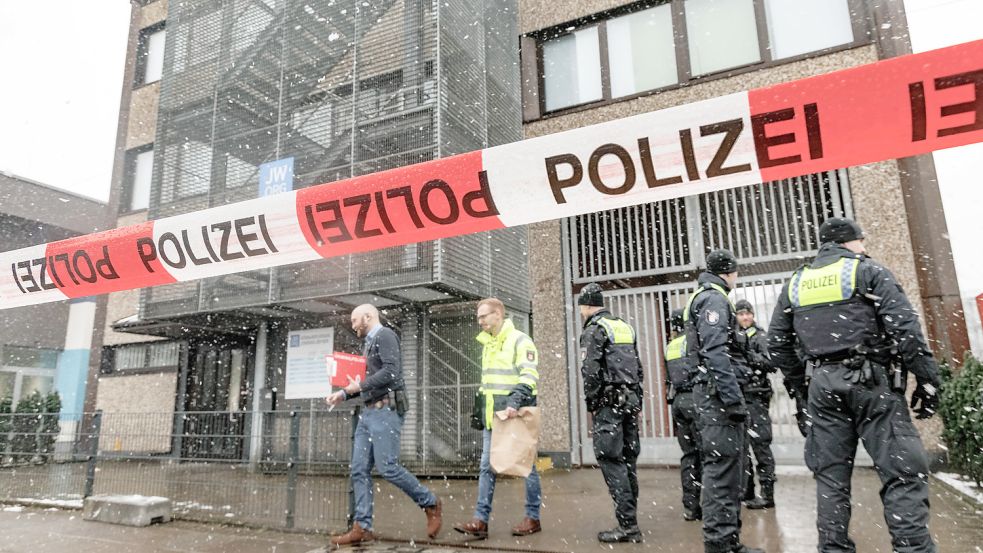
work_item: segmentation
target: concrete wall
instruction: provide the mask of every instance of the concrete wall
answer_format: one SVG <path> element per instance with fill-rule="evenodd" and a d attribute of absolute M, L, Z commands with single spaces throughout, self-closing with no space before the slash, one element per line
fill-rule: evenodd
<path fill-rule="evenodd" d="M 570 451 L 570 401 L 566 382 L 569 362 L 566 345 L 573 338 L 567 335 L 566 322 L 570 308 L 565 305 L 562 276 L 560 222 L 553 221 L 530 225 L 530 268 L 533 291 L 533 317 L 538 346 L 543 352 L 540 371 L 543 379 L 540 401 L 548 415 L 543 429 L 542 448 L 547 451 Z M 751 89 L 785 82 L 877 61 L 879 57 L 874 46 L 870 45 L 667 91 L 653 95 L 527 123 L 523 128 L 527 139 Z M 849 169 L 855 214 L 868 233 L 870 253 L 893 270 L 917 308 L 921 312 L 918 283 L 896 161 L 889 161 Z M 557 3 L 543 0 L 520 0 L 520 27 L 523 34 L 628 3 L 609 0 L 564 3 L 563 9 L 557 9 Z"/>
<path fill-rule="evenodd" d="M 98 394 L 95 407 L 103 411 L 102 434 L 100 450 L 107 451 L 142 452 L 166 452 L 170 450 L 178 372 L 174 371 L 159 373 L 101 376 L 98 381 Z"/>

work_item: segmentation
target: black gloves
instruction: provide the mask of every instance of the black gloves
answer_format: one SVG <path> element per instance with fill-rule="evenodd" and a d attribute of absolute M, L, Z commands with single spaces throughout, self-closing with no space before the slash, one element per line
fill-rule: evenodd
<path fill-rule="evenodd" d="M 921 378 L 916 378 L 917 385 L 912 395 L 910 406 L 915 413 L 917 419 L 926 419 L 932 417 L 938 410 L 940 403 L 940 389 L 935 385 L 928 381 Z"/>
<path fill-rule="evenodd" d="M 733 423 L 742 423 L 747 419 L 748 415 L 746 408 L 743 402 L 725 406 L 725 414 L 728 420 Z"/>

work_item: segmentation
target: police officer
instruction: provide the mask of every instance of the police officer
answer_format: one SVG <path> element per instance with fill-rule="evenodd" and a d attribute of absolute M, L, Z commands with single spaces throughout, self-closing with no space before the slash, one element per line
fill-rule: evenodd
<path fill-rule="evenodd" d="M 747 411 L 738 379 L 739 366 L 732 362 L 732 358 L 744 355 L 736 338 L 737 325 L 735 311 L 727 295 L 737 280 L 737 260 L 728 250 L 714 250 L 707 255 L 707 270 L 699 275 L 697 289 L 690 297 L 683 313 L 688 355 L 699 364 L 693 394 L 697 405 L 703 464 L 702 502 L 704 547 L 706 553 L 762 553 L 761 550 L 748 548 L 740 543 L 740 515 L 743 478 L 745 422 Z"/>
<path fill-rule="evenodd" d="M 692 392 L 695 367 L 687 355 L 686 337 L 683 331 L 683 309 L 675 309 L 670 315 L 671 340 L 665 347 L 667 402 L 671 406 L 675 435 L 682 451 L 680 462 L 680 471 L 684 511 L 683 517 L 687 522 L 702 519 L 700 500 L 702 481 L 702 467 L 699 430 L 697 423 L 697 413 Z"/>
<path fill-rule="evenodd" d="M 641 407 L 643 373 L 637 349 L 635 331 L 628 323 L 612 315 L 603 305 L 603 295 L 599 285 L 592 283 L 584 287 L 578 299 L 581 315 L 585 322 L 580 342 L 585 399 L 588 411 L 592 414 L 594 451 L 615 506 L 618 528 L 598 533 L 598 540 L 603 543 L 624 542 L 640 543 L 643 539 L 637 524 L 638 487 L 636 461 L 640 451 L 638 417 Z"/>
<path fill-rule="evenodd" d="M 748 413 L 746 443 L 748 452 L 745 471 L 747 479 L 745 490 L 745 506 L 750 509 L 774 508 L 775 462 L 771 449 L 772 435 L 772 423 L 769 412 L 772 390 L 768 375 L 775 371 L 768 354 L 766 332 L 755 323 L 753 308 L 749 301 L 743 299 L 736 302 L 735 307 L 739 329 L 737 336 L 741 342 L 748 374 L 743 390 Z M 761 497 L 756 499 L 754 492 L 755 467 L 761 487 Z M 751 462 L 751 452 L 754 456 L 757 465 Z"/>
<path fill-rule="evenodd" d="M 858 439 L 862 440 L 874 463 L 883 485 L 881 491 L 885 520 L 892 537 L 893 550 L 900 553 L 933 552 L 937 550 L 928 530 L 929 508 L 927 482 L 928 466 L 925 452 L 904 399 L 905 369 L 914 373 L 917 384 L 911 403 L 919 419 L 933 416 L 939 401 L 939 370 L 920 329 L 918 317 L 892 273 L 865 255 L 864 234 L 854 220 L 831 217 L 820 226 L 821 246 L 813 262 L 795 271 L 779 297 L 770 325 L 769 348 L 773 360 L 789 378 L 807 381 L 808 412 L 811 423 L 808 428 L 805 459 L 817 482 L 819 552 L 853 552 L 857 549 L 848 534 L 851 510 L 851 477 Z M 799 345 L 807 360 L 804 368 L 795 351 Z"/>

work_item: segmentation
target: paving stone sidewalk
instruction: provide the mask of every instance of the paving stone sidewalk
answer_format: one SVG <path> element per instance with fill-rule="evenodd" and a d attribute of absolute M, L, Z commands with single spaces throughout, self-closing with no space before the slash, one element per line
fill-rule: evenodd
<path fill-rule="evenodd" d="M 387 540 L 353 551 L 407 553 L 480 553 L 484 551 L 575 552 L 612 551 L 596 542 L 596 533 L 613 525 L 612 507 L 598 470 L 551 471 L 543 476 L 543 532 L 523 539 L 510 536 L 509 528 L 522 517 L 523 481 L 505 478 L 497 486 L 489 540 L 468 543 L 450 527 L 471 517 L 477 483 L 472 480 L 432 480 L 428 482 L 445 502 L 445 528 L 437 543 L 418 541 L 423 534 L 424 515 L 406 497 L 385 483 L 376 492 L 376 532 Z M 141 553 L 309 553 L 323 551 L 329 528 L 319 535 L 179 521 L 143 528 L 133 528 L 82 521 L 80 511 L 35 509 L 0 505 L 0 553 L 109 553 L 137 551 Z M 780 467 L 776 509 L 744 512 L 743 540 L 772 553 L 810 553 L 816 550 L 814 481 L 804 469 Z M 616 546 L 619 553 L 666 552 L 690 553 L 702 551 L 700 525 L 681 520 L 678 473 L 672 469 L 647 469 L 640 471 L 640 525 L 647 540 L 641 544 Z M 983 509 L 933 479 L 931 487 L 932 516 L 931 529 L 942 552 L 983 553 Z M 878 492 L 881 484 L 872 469 L 858 469 L 854 477 L 854 505 L 851 532 L 861 552 L 891 552 Z"/>

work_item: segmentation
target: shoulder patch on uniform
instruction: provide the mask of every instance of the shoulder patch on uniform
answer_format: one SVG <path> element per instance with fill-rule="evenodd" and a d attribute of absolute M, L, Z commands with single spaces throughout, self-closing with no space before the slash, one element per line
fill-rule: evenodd
<path fill-rule="evenodd" d="M 527 360 L 531 362 L 536 360 L 535 359 L 535 352 L 529 349 L 526 353 Z"/>
<path fill-rule="evenodd" d="M 708 309 L 706 312 L 706 319 L 707 323 L 711 325 L 715 325 L 719 322 L 720 318 L 719 314 L 716 310 Z"/>

